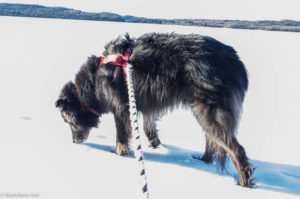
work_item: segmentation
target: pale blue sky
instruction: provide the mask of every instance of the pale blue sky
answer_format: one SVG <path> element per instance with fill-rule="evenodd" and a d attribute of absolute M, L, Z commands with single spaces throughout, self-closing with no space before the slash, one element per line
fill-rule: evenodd
<path fill-rule="evenodd" d="M 155 18 L 195 18 L 218 19 L 239 19 L 258 20 L 265 19 L 274 20 L 291 19 L 300 21 L 300 0 L 233 0 L 183 0 L 179 1 L 173 0 L 99 0 L 0 0 L 0 2 L 29 3 L 51 6 L 62 6 L 88 11 L 98 12 L 105 11 L 117 13 L 123 15 L 130 15 Z"/>

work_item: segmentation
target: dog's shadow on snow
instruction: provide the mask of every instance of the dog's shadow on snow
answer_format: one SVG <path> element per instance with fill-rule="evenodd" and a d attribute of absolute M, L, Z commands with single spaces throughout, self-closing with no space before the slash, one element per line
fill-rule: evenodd
<path fill-rule="evenodd" d="M 260 161 L 250 160 L 251 163 L 256 169 L 253 176 L 256 184 L 255 189 L 262 189 L 292 194 L 296 195 L 300 195 L 300 167 Z M 236 170 L 232 162 L 229 160 L 225 172 L 221 172 L 217 168 L 215 164 L 207 164 L 192 157 L 193 155 L 202 157 L 202 153 L 197 152 L 183 149 L 175 146 L 163 144 L 161 147 L 165 148 L 168 151 L 167 154 L 144 152 L 144 156 L 146 161 L 150 161 L 162 163 L 178 165 L 184 167 L 195 169 L 212 173 L 219 175 L 223 175 L 230 176 L 238 180 L 238 175 Z M 106 145 L 101 145 L 93 143 L 84 143 L 82 144 L 91 148 L 108 152 L 112 152 L 115 147 Z M 133 154 L 132 150 L 130 154 Z"/>

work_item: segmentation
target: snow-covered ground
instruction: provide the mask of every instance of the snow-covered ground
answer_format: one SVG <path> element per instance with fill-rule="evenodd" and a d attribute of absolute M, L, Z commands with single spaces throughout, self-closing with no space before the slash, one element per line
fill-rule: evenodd
<path fill-rule="evenodd" d="M 245 148 L 251 162 L 255 167 L 256 188 L 250 189 L 236 186 L 237 173 L 231 161 L 228 165 L 227 173 L 220 174 L 213 164 L 207 165 L 197 160 L 192 159 L 191 154 L 201 155 L 204 150 L 204 136 L 199 125 L 188 110 L 178 110 L 163 117 L 159 123 L 160 137 L 163 144 L 158 150 L 149 149 L 144 137 L 145 155 L 151 198 L 221 198 L 300 198 L 300 126 L 300 93 L 299 89 L 300 81 L 300 33 L 293 33 L 172 26 L 63 20 L 4 17 L 0 17 L 0 97 L 0 198 L 19 197 L 51 199 L 56 198 L 93 199 L 138 198 L 140 193 L 137 174 L 137 164 L 133 157 L 120 157 L 111 152 L 115 146 L 115 128 L 112 115 L 103 116 L 98 129 L 94 129 L 85 144 L 77 145 L 72 143 L 70 129 L 63 121 L 54 104 L 64 83 L 73 79 L 81 64 L 92 54 L 101 55 L 105 43 L 128 31 L 133 37 L 148 32 L 162 32 L 193 33 L 211 36 L 235 48 L 248 69 L 250 85 L 244 105 L 243 117 L 240 124 L 238 139 Z"/>

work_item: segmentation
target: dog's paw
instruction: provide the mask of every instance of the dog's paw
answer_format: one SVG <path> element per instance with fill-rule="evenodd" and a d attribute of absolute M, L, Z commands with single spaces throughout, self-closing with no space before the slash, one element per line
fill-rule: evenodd
<path fill-rule="evenodd" d="M 117 143 L 116 152 L 117 155 L 124 156 L 128 156 L 130 155 L 129 151 L 128 146 L 120 143 Z"/>
<path fill-rule="evenodd" d="M 154 149 L 159 147 L 159 146 L 161 143 L 159 139 L 160 138 L 156 138 L 150 141 L 149 142 L 149 147 L 154 148 Z"/>
<path fill-rule="evenodd" d="M 255 168 L 249 165 L 247 167 L 243 168 L 242 176 L 240 176 L 240 179 L 238 184 L 243 187 L 253 188 L 255 185 L 255 178 L 252 178 L 251 176 L 254 172 Z"/>
<path fill-rule="evenodd" d="M 192 155 L 192 159 L 193 158 L 197 160 L 204 161 L 202 162 L 208 163 L 208 164 L 213 162 L 213 158 L 210 156 L 208 156 L 204 154 L 203 156 L 197 155 Z"/>

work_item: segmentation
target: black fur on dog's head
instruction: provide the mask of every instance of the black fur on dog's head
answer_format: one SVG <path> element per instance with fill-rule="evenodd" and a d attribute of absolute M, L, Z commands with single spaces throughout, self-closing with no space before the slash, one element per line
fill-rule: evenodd
<path fill-rule="evenodd" d="M 97 127 L 98 123 L 98 116 L 88 111 L 86 107 L 83 105 L 78 97 L 74 83 L 70 82 L 68 82 L 63 88 L 60 94 L 59 98 L 56 102 L 56 107 L 60 109 L 61 114 L 65 122 L 69 124 L 71 128 L 72 134 L 73 142 L 78 144 L 83 142 L 88 138 L 90 130 L 93 128 L 91 127 Z"/>

